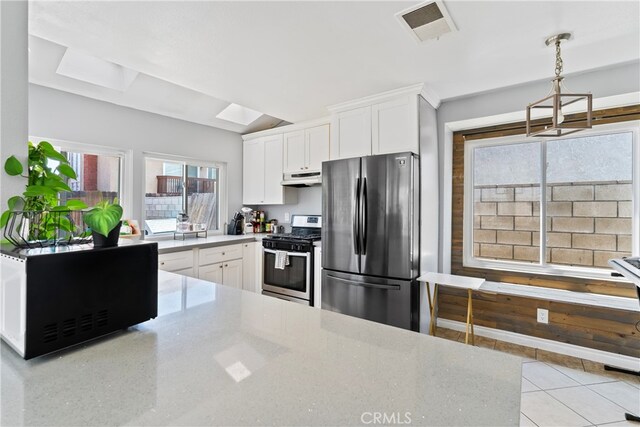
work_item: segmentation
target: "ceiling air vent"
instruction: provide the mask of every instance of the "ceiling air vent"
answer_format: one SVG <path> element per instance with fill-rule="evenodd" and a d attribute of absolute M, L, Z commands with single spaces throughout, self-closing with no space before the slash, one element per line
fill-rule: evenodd
<path fill-rule="evenodd" d="M 435 1 L 431 0 L 411 7 L 396 14 L 396 17 L 404 28 L 409 31 L 412 36 L 416 41 L 420 42 L 440 37 L 444 34 L 457 30 L 450 16 L 441 1 Z"/>

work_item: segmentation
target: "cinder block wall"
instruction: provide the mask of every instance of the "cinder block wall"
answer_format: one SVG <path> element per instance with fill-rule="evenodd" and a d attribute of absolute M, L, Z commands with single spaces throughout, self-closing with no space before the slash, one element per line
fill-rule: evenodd
<path fill-rule="evenodd" d="M 608 259 L 631 255 L 632 184 L 628 181 L 558 183 L 547 185 L 547 239 L 546 262 L 556 264 L 595 267 L 607 267 Z M 540 186 L 522 185 L 500 185 L 496 186 L 477 186 L 474 190 L 474 256 L 491 259 L 539 262 L 540 199 Z"/>
<path fill-rule="evenodd" d="M 176 218 L 179 213 L 183 211 L 182 202 L 182 196 L 176 196 L 166 195 L 151 193 L 145 195 L 145 219 L 155 219 Z"/>

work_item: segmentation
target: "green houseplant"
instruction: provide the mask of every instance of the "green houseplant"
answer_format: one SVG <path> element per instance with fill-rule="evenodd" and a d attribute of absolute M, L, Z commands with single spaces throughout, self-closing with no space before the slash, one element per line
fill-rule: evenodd
<path fill-rule="evenodd" d="M 99 202 L 96 206 L 84 213 L 84 221 L 91 230 L 95 247 L 106 247 L 117 246 L 122 223 L 121 219 L 123 214 L 123 210 L 116 198 L 113 203 L 106 201 Z"/>
<path fill-rule="evenodd" d="M 27 179 L 26 188 L 22 195 L 17 195 L 8 199 L 7 204 L 8 209 L 3 212 L 0 217 L 0 227 L 6 227 L 12 214 L 20 216 L 15 230 L 10 230 L 9 234 L 16 233 L 26 242 L 41 241 L 47 241 L 55 243 L 61 232 L 65 232 L 68 236 L 72 236 L 78 232 L 70 218 L 69 212 L 87 208 L 86 204 L 79 200 L 69 200 L 60 204 L 59 196 L 61 192 L 70 192 L 71 189 L 66 182 L 70 179 L 76 179 L 77 175 L 64 155 L 59 152 L 47 141 L 41 141 L 37 145 L 28 141 L 28 155 L 26 167 L 13 155 L 6 159 L 3 170 L 10 176 L 21 176 Z"/>

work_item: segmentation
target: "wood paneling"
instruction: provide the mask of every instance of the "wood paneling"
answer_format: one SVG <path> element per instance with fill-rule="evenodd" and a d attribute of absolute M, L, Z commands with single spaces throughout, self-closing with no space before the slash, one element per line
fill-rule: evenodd
<path fill-rule="evenodd" d="M 640 313 L 528 298 L 486 293 L 474 293 L 474 311 L 476 323 L 480 325 L 617 353 L 640 357 Z M 464 267 L 463 262 L 464 153 L 464 141 L 525 134 L 525 122 L 520 122 L 458 132 L 453 135 L 452 200 L 452 232 L 451 273 L 484 278 L 490 281 L 521 284 L 566 290 L 636 298 L 635 287 L 628 283 L 554 276 Z M 465 322 L 466 310 L 466 294 L 442 286 L 439 298 L 439 317 Z M 593 118 L 594 125 L 640 119 L 640 105 L 594 111 Z M 537 307 L 549 309 L 550 325 L 536 323 L 536 311 Z M 578 122 L 585 119 L 583 114 L 567 116 L 568 121 Z M 550 120 L 538 120 L 536 124 L 540 126 L 550 123 Z"/>

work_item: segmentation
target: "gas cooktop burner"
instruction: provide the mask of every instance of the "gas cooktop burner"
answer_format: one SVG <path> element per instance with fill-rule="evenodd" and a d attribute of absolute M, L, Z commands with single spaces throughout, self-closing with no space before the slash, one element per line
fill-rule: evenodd
<path fill-rule="evenodd" d="M 319 233 L 303 234 L 285 233 L 287 234 L 273 234 L 266 236 L 266 238 L 278 240 L 292 240 L 313 241 L 320 240 L 321 236 Z"/>

